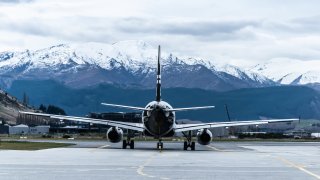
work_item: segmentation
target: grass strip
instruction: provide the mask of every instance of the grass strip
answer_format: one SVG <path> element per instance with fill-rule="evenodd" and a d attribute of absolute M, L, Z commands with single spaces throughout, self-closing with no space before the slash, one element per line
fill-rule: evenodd
<path fill-rule="evenodd" d="M 38 150 L 54 148 L 66 147 L 74 144 L 66 143 L 62 143 L 44 142 L 35 142 L 17 141 L 1 141 L 0 144 L 0 149 L 11 150 Z"/>

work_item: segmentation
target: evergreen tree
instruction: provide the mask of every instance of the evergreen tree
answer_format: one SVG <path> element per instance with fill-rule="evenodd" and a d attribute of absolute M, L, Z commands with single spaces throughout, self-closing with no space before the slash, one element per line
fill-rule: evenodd
<path fill-rule="evenodd" d="M 29 96 L 26 96 L 26 103 L 28 106 L 29 102 Z"/>
<path fill-rule="evenodd" d="M 27 96 L 25 92 L 23 94 L 23 104 L 26 105 L 27 105 Z"/>
<path fill-rule="evenodd" d="M 63 109 L 53 105 L 49 105 L 46 112 L 49 114 L 53 114 L 66 115 L 65 111 Z"/>
<path fill-rule="evenodd" d="M 47 112 L 47 109 L 45 105 L 41 104 L 39 107 L 39 111 L 40 110 L 43 112 Z"/>

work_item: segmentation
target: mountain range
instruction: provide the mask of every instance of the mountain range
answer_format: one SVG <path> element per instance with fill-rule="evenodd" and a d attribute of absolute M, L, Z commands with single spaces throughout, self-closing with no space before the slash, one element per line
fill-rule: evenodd
<path fill-rule="evenodd" d="M 147 88 L 153 88 L 155 79 L 156 56 L 157 56 L 156 48 L 143 41 L 122 41 L 114 44 L 88 43 L 76 44 L 62 44 L 43 49 L 33 51 L 27 50 L 20 52 L 4 52 L 0 53 L 0 86 L 5 89 L 9 88 L 14 81 L 19 80 L 45 80 L 52 79 L 62 83 L 67 86 L 74 88 L 92 87 L 101 84 L 116 84 L 124 87 Z M 170 53 L 162 52 L 163 86 L 167 88 L 175 87 L 198 88 L 219 91 L 225 91 L 246 88 L 275 86 L 276 85 L 308 85 L 313 86 L 320 83 L 320 70 L 316 67 L 320 67 L 320 61 L 303 61 L 287 59 L 274 59 L 264 63 L 258 64 L 253 67 L 242 68 L 227 64 L 222 64 L 215 61 L 189 57 L 190 58 L 178 57 Z"/>
<path fill-rule="evenodd" d="M 132 105 L 144 105 L 146 99 L 153 100 L 155 86 L 157 49 L 144 41 L 123 41 L 113 44 L 90 43 L 72 44 L 62 44 L 38 50 L 27 50 L 19 52 L 0 52 L 0 88 L 18 97 L 27 92 L 33 105 L 46 104 L 53 104 L 62 107 L 71 115 L 84 115 L 91 111 L 103 111 L 98 102 L 106 101 L 110 103 L 122 103 Z M 231 104 L 238 113 L 245 112 L 249 114 L 237 115 L 236 119 L 295 117 L 301 115 L 310 118 L 320 118 L 319 94 L 320 86 L 320 61 L 304 61 L 288 59 L 275 59 L 249 67 L 241 68 L 233 65 L 220 63 L 216 61 L 190 57 L 178 57 L 172 53 L 162 52 L 161 60 L 162 70 L 162 85 L 164 92 L 168 92 L 174 106 L 192 106 L 213 104 L 218 106 L 219 114 L 201 113 L 182 113 L 181 118 L 185 118 L 185 114 L 196 120 L 202 119 L 209 121 L 213 116 L 219 119 L 225 118 L 224 104 Z M 195 98 L 191 97 L 205 98 L 205 101 Z M 184 101 L 178 98 L 186 98 Z"/>
<path fill-rule="evenodd" d="M 273 59 L 267 62 L 255 65 L 254 67 L 248 68 L 249 71 L 254 72 L 261 75 L 266 77 L 277 83 L 284 85 L 306 85 L 312 87 L 320 87 L 320 60 L 315 60 L 303 61 L 294 59 L 282 58 L 276 58 L 278 59 Z"/>
<path fill-rule="evenodd" d="M 28 50 L 21 52 L 4 52 L 0 54 L 0 85 L 6 89 L 10 87 L 12 83 L 17 80 L 43 80 L 52 79 L 62 83 L 68 87 L 77 88 L 91 87 L 101 84 L 116 84 L 124 87 L 147 88 L 153 88 L 155 84 L 155 77 L 156 59 L 157 53 L 155 48 L 142 41 L 125 41 L 116 43 L 111 45 L 95 43 L 75 44 L 69 45 L 65 44 L 59 45 L 44 49 L 33 51 Z M 242 88 L 272 86 L 276 84 L 269 79 L 256 73 L 244 70 L 232 65 L 222 64 L 216 64 L 210 61 L 192 58 L 187 58 L 183 59 L 173 55 L 163 52 L 161 57 L 163 74 L 162 73 L 163 87 L 167 88 L 176 87 L 197 88 L 224 91 Z"/>

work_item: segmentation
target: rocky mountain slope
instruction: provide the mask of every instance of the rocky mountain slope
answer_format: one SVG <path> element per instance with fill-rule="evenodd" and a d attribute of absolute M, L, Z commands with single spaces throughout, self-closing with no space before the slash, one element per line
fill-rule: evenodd
<path fill-rule="evenodd" d="M 0 53 L 0 86 L 8 89 L 15 80 L 43 80 L 50 79 L 55 80 L 73 88 L 82 88 L 95 86 L 101 84 L 116 84 L 125 87 L 148 88 L 153 88 L 155 83 L 155 77 L 157 49 L 142 41 L 123 41 L 111 45 L 107 44 L 92 43 L 76 44 L 64 44 L 34 51 L 27 50 L 23 52 L 6 52 Z M 238 67 L 230 65 L 216 63 L 213 61 L 191 58 L 181 58 L 162 51 L 162 66 L 163 72 L 162 76 L 163 82 L 163 87 L 169 88 L 174 87 L 199 88 L 220 91 L 224 91 L 242 88 L 274 86 L 276 83 L 265 77 L 253 72 L 244 70 Z"/>
<path fill-rule="evenodd" d="M 4 120 L 8 123 L 15 124 L 16 120 L 16 119 L 18 116 L 18 111 L 21 110 L 30 110 L 30 108 L 29 108 L 18 101 L 17 98 L 16 98 L 1 90 L 0 91 L 0 119 L 1 121 Z"/>
<path fill-rule="evenodd" d="M 299 60 L 282 58 L 283 59 L 273 59 L 265 63 L 261 63 L 247 70 L 257 73 L 266 77 L 272 80 L 281 84 L 288 85 L 315 85 L 320 83 L 320 60 L 304 61 Z"/>

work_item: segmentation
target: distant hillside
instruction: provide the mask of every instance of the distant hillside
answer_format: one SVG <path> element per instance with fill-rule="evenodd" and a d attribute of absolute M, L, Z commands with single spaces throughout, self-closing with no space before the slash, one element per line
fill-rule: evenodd
<path fill-rule="evenodd" d="M 30 109 L 19 102 L 18 102 L 16 98 L 1 90 L 0 91 L 0 120 L 4 120 L 8 122 L 8 123 L 12 123 L 14 124 L 18 115 L 18 111 L 21 110 L 28 110 Z"/>
<path fill-rule="evenodd" d="M 156 75 L 156 70 L 157 48 L 143 41 L 129 40 L 110 44 L 94 43 L 61 44 L 37 50 L 13 51 L 0 52 L 0 87 L 7 89 L 11 87 L 12 83 L 18 80 L 53 80 L 75 89 L 79 89 L 92 88 L 101 84 L 108 84 L 125 88 L 131 88 L 150 89 L 154 87 Z M 320 60 L 305 61 L 285 58 L 272 59 L 258 64 L 252 67 L 240 67 L 230 64 L 223 63 L 217 59 L 205 59 L 192 57 L 188 57 L 165 51 L 165 47 L 161 53 L 161 59 L 162 79 L 163 87 L 170 88 L 182 87 L 183 88 L 196 88 L 223 92 L 237 89 L 266 87 L 284 85 L 298 85 L 310 87 L 320 91 Z"/>
<path fill-rule="evenodd" d="M 206 121 L 226 121 L 225 104 L 229 107 L 231 118 L 237 120 L 266 118 L 289 118 L 301 116 L 304 118 L 309 118 L 320 119 L 320 94 L 311 88 L 298 86 L 282 86 L 280 87 L 254 88 L 223 92 L 218 92 L 207 90 L 196 89 L 176 88 L 163 89 L 162 96 L 163 100 L 167 101 L 174 107 L 183 107 L 205 105 L 214 105 L 217 107 L 212 110 L 206 110 L 182 112 L 177 113 L 177 118 Z M 114 109 L 100 105 L 101 102 L 124 104 L 138 106 L 145 106 L 147 102 L 154 100 L 155 94 L 155 90 L 127 89 L 109 85 L 101 85 L 88 89 L 72 89 L 51 80 L 43 81 L 15 81 L 8 91 L 21 99 L 24 91 L 30 98 L 30 103 L 37 106 L 42 103 L 47 104 L 54 104 L 66 110 L 67 115 L 85 115 L 89 112 L 126 111 L 125 109 Z"/>
<path fill-rule="evenodd" d="M 153 47 L 147 43 L 142 41 L 124 41 L 112 44 L 91 43 L 75 44 L 62 44 L 43 49 L 35 50 L 28 50 L 21 52 L 0 52 L 0 86 L 8 89 L 15 80 L 54 80 L 62 83 L 69 87 L 81 89 L 95 86 L 101 84 L 121 85 L 123 87 L 147 89 L 154 88 L 154 82 L 156 78 L 156 64 L 157 48 Z M 178 57 L 172 54 L 163 51 L 161 58 L 163 85 L 169 88 L 178 87 L 207 89 L 221 91 L 252 87 L 262 87 L 278 85 L 278 84 L 265 77 L 258 74 L 243 70 L 242 68 L 227 64 L 222 64 L 218 61 L 205 60 L 197 58 Z"/>

